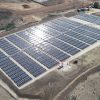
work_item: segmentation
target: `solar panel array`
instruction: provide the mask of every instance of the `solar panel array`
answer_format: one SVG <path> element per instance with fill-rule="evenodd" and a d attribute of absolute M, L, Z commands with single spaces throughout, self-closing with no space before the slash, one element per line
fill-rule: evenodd
<path fill-rule="evenodd" d="M 93 44 L 99 40 L 100 40 L 100 32 L 98 29 L 94 29 L 90 27 L 88 26 L 83 25 L 77 22 L 72 21 L 64 17 L 60 17 L 60 18 L 55 19 L 45 23 L 35 26 L 29 28 L 11 35 L 4 37 L 0 39 L 0 67 L 3 72 L 13 81 L 16 86 L 20 87 L 34 79 L 53 68 L 59 64 L 59 62 L 61 62 L 67 59 Z"/>

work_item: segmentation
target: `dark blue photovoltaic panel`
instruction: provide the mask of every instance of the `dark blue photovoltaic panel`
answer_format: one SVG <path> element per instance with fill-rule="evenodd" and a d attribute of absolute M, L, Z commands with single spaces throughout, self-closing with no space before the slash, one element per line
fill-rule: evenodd
<path fill-rule="evenodd" d="M 92 20 L 92 19 L 97 20 L 100 18 L 100 17 L 96 16 L 91 14 L 92 15 L 88 14 L 81 14 L 81 16 L 83 16 Z"/>
<path fill-rule="evenodd" d="M 97 34 L 93 32 L 87 31 L 85 29 L 77 28 L 78 29 L 74 29 L 74 31 L 80 33 L 84 35 L 86 35 L 90 37 L 95 39 L 100 40 L 100 34 Z"/>
<path fill-rule="evenodd" d="M 67 53 L 71 54 L 72 55 L 73 55 L 79 52 L 81 50 L 79 50 L 72 46 L 63 42 L 62 41 L 55 38 L 51 38 L 53 39 L 50 39 L 46 42 L 48 42 L 55 46 L 59 48 Z"/>
<path fill-rule="evenodd" d="M 100 25 L 100 17 L 96 16 L 91 14 L 92 15 L 86 14 L 81 14 L 73 17 L 76 18 L 86 21 L 88 21 L 88 22 Z"/>
<path fill-rule="evenodd" d="M 94 20 L 91 20 L 91 19 L 81 15 L 82 14 L 78 15 L 77 15 L 74 17 L 82 20 L 90 22 L 94 22 Z"/>
<path fill-rule="evenodd" d="M 68 30 L 68 27 L 67 29 L 58 25 L 51 22 L 47 22 L 49 23 L 44 23 L 44 25 L 52 28 L 60 32 L 64 32 Z"/>
<path fill-rule="evenodd" d="M 4 53 L 0 51 L 0 61 L 4 58 L 6 58 L 5 54 L 2 54 Z"/>
<path fill-rule="evenodd" d="M 27 53 L 38 61 L 42 64 L 46 66 L 47 68 L 51 68 L 58 64 L 58 62 L 53 59 L 41 51 L 37 48 L 36 47 L 32 47 L 25 50 L 26 54 Z"/>
<path fill-rule="evenodd" d="M 25 31 L 20 31 L 22 32 L 15 33 L 21 37 L 34 45 L 38 44 L 43 42 L 44 40 L 40 38 L 35 35 L 29 33 Z"/>
<path fill-rule="evenodd" d="M 88 31 L 100 34 L 100 29 L 99 29 L 85 25 L 80 27 L 81 28 Z"/>
<path fill-rule="evenodd" d="M 61 32 L 59 32 L 56 30 L 52 28 L 42 25 L 39 25 L 35 27 L 40 30 L 53 36 L 56 36 L 61 35 Z"/>
<path fill-rule="evenodd" d="M 94 15 L 84 14 L 79 14 L 81 15 L 77 15 L 73 17 L 86 21 L 97 24 L 100 24 L 100 17 Z"/>
<path fill-rule="evenodd" d="M 5 58 L 7 59 L 2 59 L 4 60 L 0 61 L 0 68 L 12 79 L 15 84 L 19 87 L 23 85 L 29 81 L 32 80 L 31 77 L 30 77 L 23 71 L 22 70 L 21 68 L 20 68 L 15 64 L 8 58 Z"/>
<path fill-rule="evenodd" d="M 15 35 L 11 35 L 7 37 L 6 38 L 17 46 L 22 49 L 24 49 L 30 47 L 31 45 L 27 43 L 27 42 Z"/>
<path fill-rule="evenodd" d="M 78 27 L 82 26 L 82 24 L 68 19 L 66 17 L 62 17 L 57 19 L 60 21 L 65 22 L 69 24 L 75 26 L 73 27 Z"/>
<path fill-rule="evenodd" d="M 82 42 L 70 37 L 66 35 L 59 35 L 61 36 L 57 36 L 57 38 L 61 39 L 61 40 L 74 46 L 78 48 L 83 49 L 89 46 L 89 45 L 86 44 Z"/>
<path fill-rule="evenodd" d="M 33 60 L 24 54 L 25 53 L 20 52 L 16 54 L 11 57 L 15 60 L 21 65 L 34 76 L 36 77 L 40 75 L 46 71 L 43 67 L 38 64 Z"/>
<path fill-rule="evenodd" d="M 40 31 L 40 30 L 35 28 L 34 30 L 33 28 L 32 33 L 30 30 L 30 33 L 39 37 L 45 40 L 50 39 L 48 38 L 52 38 L 52 36 L 42 31 Z M 28 31 L 28 30 L 27 29 L 27 31 Z"/>
<path fill-rule="evenodd" d="M 66 28 L 67 32 L 69 29 L 73 29 L 77 27 L 68 23 L 64 22 L 61 21 L 56 19 L 57 20 L 53 20 L 52 22 L 64 28 Z"/>
<path fill-rule="evenodd" d="M 63 52 L 54 47 L 48 43 L 46 42 L 44 42 L 42 43 L 38 45 L 36 45 L 44 51 L 51 55 L 55 58 L 60 61 L 62 61 L 69 58 L 70 56 Z"/>
<path fill-rule="evenodd" d="M 7 54 L 11 55 L 17 53 L 19 50 L 7 41 L 4 39 L 0 39 L 0 48 L 6 52 Z"/>
<path fill-rule="evenodd" d="M 85 42 L 89 44 L 93 44 L 93 43 L 97 42 L 97 41 L 89 37 L 82 35 L 84 34 L 79 34 L 78 32 L 70 31 L 67 32 L 63 34 L 65 34 L 73 37 L 80 40 Z"/>

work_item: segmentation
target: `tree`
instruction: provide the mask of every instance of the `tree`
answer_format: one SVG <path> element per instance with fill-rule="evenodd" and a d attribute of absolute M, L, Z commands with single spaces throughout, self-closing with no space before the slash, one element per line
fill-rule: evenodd
<path fill-rule="evenodd" d="M 76 96 L 73 96 L 72 94 L 71 100 L 76 100 Z"/>
<path fill-rule="evenodd" d="M 100 3 L 99 2 L 95 2 L 94 4 L 94 8 L 100 8 Z"/>

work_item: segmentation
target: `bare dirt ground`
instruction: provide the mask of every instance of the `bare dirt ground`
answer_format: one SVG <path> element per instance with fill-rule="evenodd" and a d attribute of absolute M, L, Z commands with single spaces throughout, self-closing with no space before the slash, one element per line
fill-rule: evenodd
<path fill-rule="evenodd" d="M 0 3 L 0 8 L 5 9 L 14 10 L 19 11 L 23 11 L 27 10 L 36 9 L 42 7 L 43 7 L 43 6 L 37 3 L 31 2 L 32 3 L 28 2 L 30 3 Z M 28 8 L 24 8 L 23 5 L 28 5 L 29 7 Z"/>
<path fill-rule="evenodd" d="M 74 90 L 70 93 L 68 98 L 70 98 L 67 100 L 72 100 L 74 99 L 72 98 L 77 98 L 73 100 L 99 100 L 100 100 L 100 72 L 99 72 L 97 73 L 96 73 L 92 75 L 88 76 L 87 80 L 86 80 L 83 82 L 78 84 Z"/>
<path fill-rule="evenodd" d="M 15 100 L 5 89 L 0 86 L 0 100 Z"/>

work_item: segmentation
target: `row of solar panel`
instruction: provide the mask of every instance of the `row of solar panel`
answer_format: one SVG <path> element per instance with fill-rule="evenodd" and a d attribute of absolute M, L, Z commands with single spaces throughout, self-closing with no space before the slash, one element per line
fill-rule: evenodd
<path fill-rule="evenodd" d="M 100 17 L 92 15 L 84 14 L 79 14 L 81 15 L 77 15 L 73 17 L 76 18 L 86 21 L 100 25 Z"/>
<path fill-rule="evenodd" d="M 100 40 L 100 34 L 89 31 L 85 29 L 79 28 L 75 29 L 74 30 L 74 31 L 79 33 L 90 37 L 96 40 Z"/>
<path fill-rule="evenodd" d="M 11 57 L 15 60 L 29 72 L 34 76 L 36 77 L 40 75 L 46 71 L 45 69 L 33 60 L 27 56 L 22 52 L 18 52 L 20 53 L 17 53 Z"/>
<path fill-rule="evenodd" d="M 11 44 L 6 40 L 4 39 L 0 39 L 0 48 L 4 50 L 7 54 L 11 55 L 16 53 L 17 51 L 18 53 L 18 49 Z"/>
<path fill-rule="evenodd" d="M 23 85 L 29 81 L 33 79 L 29 76 L 19 67 L 6 56 L 0 51 L 0 57 L 1 57 L 3 58 L 1 59 L 0 60 L 0 68 L 12 79 L 15 84 L 19 87 Z M 2 55 L 3 56 L 1 56 L 1 55 Z"/>
<path fill-rule="evenodd" d="M 71 26 L 78 27 L 82 26 L 82 24 L 71 20 L 65 17 L 61 17 L 59 18 L 54 20 L 56 23 L 56 21 L 60 21 L 66 23 L 67 23 L 68 26 L 73 25 Z"/>
<path fill-rule="evenodd" d="M 91 32 L 100 34 L 100 29 L 99 29 L 85 25 L 80 27 L 81 28 Z"/>

